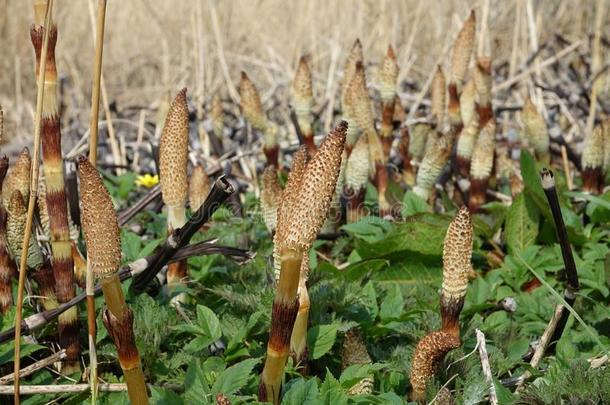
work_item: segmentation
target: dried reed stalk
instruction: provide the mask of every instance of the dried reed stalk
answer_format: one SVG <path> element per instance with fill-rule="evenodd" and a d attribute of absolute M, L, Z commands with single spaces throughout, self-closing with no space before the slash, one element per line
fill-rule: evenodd
<path fill-rule="evenodd" d="M 171 105 L 166 118 L 160 141 L 159 152 L 159 177 L 163 201 L 167 207 L 167 223 L 168 235 L 176 229 L 183 227 L 186 222 L 186 208 L 188 189 L 188 171 L 189 115 L 186 97 L 186 88 L 183 88 L 176 96 Z M 167 282 L 170 293 L 176 286 L 184 285 L 187 277 L 187 261 L 181 261 L 168 266 Z M 187 297 L 182 293 L 175 297 L 178 302 L 183 302 Z"/>
<path fill-rule="evenodd" d="M 103 184 L 101 177 L 97 171 L 85 157 L 81 156 L 78 161 L 82 205 L 81 220 L 87 248 L 87 255 L 90 267 L 100 280 L 107 307 L 104 311 L 103 318 L 105 326 L 117 349 L 119 360 L 128 389 L 129 399 L 132 404 L 148 404 L 147 390 L 133 330 L 133 311 L 127 306 L 118 273 L 121 261 L 121 250 L 120 233 L 116 216 L 110 196 Z"/>
<path fill-rule="evenodd" d="M 55 281 L 56 296 L 60 304 L 69 301 L 75 295 L 73 264 L 69 231 L 67 202 L 65 192 L 64 174 L 62 157 L 59 106 L 57 95 L 57 73 L 55 59 L 55 47 L 57 39 L 57 28 L 49 16 L 49 25 L 45 26 L 42 18 L 46 7 L 46 0 L 35 2 L 36 23 L 31 27 L 30 33 L 36 56 L 36 72 L 40 75 L 40 70 L 45 70 L 43 87 L 44 95 L 42 106 L 41 136 L 44 177 L 46 184 L 46 201 L 49 212 L 49 221 L 53 270 Z M 61 347 L 66 349 L 66 358 L 62 367 L 62 373 L 69 374 L 81 370 L 78 358 L 80 350 L 78 335 L 77 309 L 73 308 L 62 315 L 59 320 L 59 342 Z M 44 37 L 48 35 L 48 48 L 44 59 L 42 50 Z M 36 186 L 33 193 L 37 191 L 38 183 L 36 178 Z"/>
<path fill-rule="evenodd" d="M 311 155 L 315 152 L 316 146 L 314 142 L 313 119 L 312 109 L 313 105 L 312 79 L 307 57 L 303 56 L 299 59 L 298 65 L 292 85 L 292 95 L 293 107 L 296 115 L 299 128 L 303 137 L 303 141 Z"/>
<path fill-rule="evenodd" d="M 282 199 L 278 212 L 276 233 L 274 239 L 275 247 L 280 264 L 280 275 L 272 311 L 271 327 L 265 364 L 261 377 L 258 396 L 260 401 L 271 401 L 275 404 L 279 404 L 279 396 L 285 363 L 289 354 L 291 333 L 299 310 L 298 288 L 301 277 L 301 267 L 303 255 L 310 248 L 326 217 L 334 193 L 341 164 L 341 157 L 344 147 L 347 125 L 342 121 L 323 141 L 314 157 L 307 163 L 306 150 L 302 149 L 297 153 Z"/>

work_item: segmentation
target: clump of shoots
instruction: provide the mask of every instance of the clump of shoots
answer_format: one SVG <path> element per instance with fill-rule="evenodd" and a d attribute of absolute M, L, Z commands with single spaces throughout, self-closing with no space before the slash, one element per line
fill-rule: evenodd
<path fill-rule="evenodd" d="M 459 315 L 463 306 L 468 284 L 469 276 L 473 271 L 471 261 L 473 241 L 473 231 L 470 213 L 467 207 L 462 207 L 450 224 L 445 237 L 443 251 L 443 278 L 440 303 L 442 323 L 442 331 L 460 338 Z"/>
<path fill-rule="evenodd" d="M 447 353 L 452 350 L 459 347 L 461 343 L 459 338 L 451 334 L 441 331 L 434 331 L 424 336 L 418 343 L 415 350 L 412 363 L 410 377 L 410 381 L 412 389 L 411 396 L 411 400 L 420 403 L 425 403 L 425 399 L 426 388 L 428 383 L 436 373 L 442 361 Z"/>
<path fill-rule="evenodd" d="M 371 364 L 372 360 L 368 352 L 361 335 L 358 330 L 352 329 L 346 332 L 341 353 L 341 367 L 343 371 L 353 365 L 362 365 Z M 363 378 L 347 390 L 347 394 L 351 396 L 371 394 L 374 386 L 374 380 L 372 375 Z"/>
<path fill-rule="evenodd" d="M 438 129 L 441 127 L 443 122 L 446 106 L 446 80 L 441 66 L 438 64 L 431 86 L 431 109 L 432 121 Z"/>
<path fill-rule="evenodd" d="M 298 288 L 301 277 L 301 269 L 303 254 L 309 250 L 325 220 L 334 193 L 341 164 L 341 158 L 344 147 L 347 125 L 342 121 L 323 141 L 314 157 L 306 162 L 306 150 L 297 154 L 282 199 L 278 212 L 276 233 L 274 238 L 275 254 L 279 262 L 280 274 L 272 311 L 271 327 L 265 363 L 259 387 L 259 401 L 272 401 L 278 405 L 284 368 L 289 352 L 292 331 L 299 308 Z"/>
<path fill-rule="evenodd" d="M 357 222 L 364 214 L 363 208 L 366 185 L 368 181 L 370 164 L 369 159 L 369 148 L 368 137 L 361 137 L 356 144 L 348 160 L 345 172 L 344 195 L 346 199 L 346 222 L 349 223 Z"/>
<path fill-rule="evenodd" d="M 546 123 L 543 116 L 538 110 L 530 98 L 528 97 L 525 101 L 523 106 L 522 113 L 523 132 L 524 138 L 528 140 L 529 144 L 533 147 L 536 158 L 544 164 L 550 164 L 550 154 L 549 147 L 550 141 Z"/>
<path fill-rule="evenodd" d="M 380 131 L 381 140 L 383 147 L 384 157 L 386 161 L 389 159 L 390 151 L 393 139 L 392 135 L 394 130 L 393 121 L 395 111 L 396 97 L 397 99 L 396 87 L 398 78 L 399 70 L 394 49 L 390 45 L 380 68 L 379 77 L 382 117 Z"/>
<path fill-rule="evenodd" d="M 296 115 L 299 128 L 303 136 L 303 141 L 311 154 L 315 153 L 316 147 L 314 142 L 313 121 L 313 115 L 312 111 L 313 103 L 312 79 L 307 57 L 302 56 L 299 60 L 292 87 L 292 98 L 294 111 Z"/>
<path fill-rule="evenodd" d="M 262 175 L 261 198 L 260 196 L 262 214 L 264 223 L 271 234 L 275 231 L 277 223 L 277 211 L 281 200 L 282 190 L 276 171 L 271 167 L 266 167 Z"/>
<path fill-rule="evenodd" d="M 121 250 L 120 233 L 116 216 L 110 196 L 103 184 L 100 175 L 84 156 L 80 156 L 78 162 L 82 206 L 81 219 L 87 250 L 88 265 L 92 267 L 94 274 L 99 278 L 106 303 L 103 315 L 104 324 L 117 349 L 119 360 L 127 386 L 130 402 L 134 404 L 148 404 L 147 390 L 133 330 L 133 313 L 126 303 L 118 273 L 121 262 Z"/>
<path fill-rule="evenodd" d="M 258 90 L 245 72 L 241 72 L 241 80 L 239 84 L 239 91 L 241 99 L 241 107 L 244 115 L 254 129 L 260 131 L 263 135 L 263 151 L 266 157 L 268 165 L 279 167 L 278 159 L 279 157 L 279 146 L 278 142 L 279 132 L 279 127 L 267 118 L 264 112 L 262 104 Z"/>
<path fill-rule="evenodd" d="M 12 280 L 17 272 L 15 262 L 11 260 L 10 256 L 6 225 L 7 225 L 7 213 L 1 198 L 0 201 L 0 313 L 4 314 L 9 310 L 13 303 L 12 292 Z M 0 159 L 0 196 L 4 195 L 3 188 L 4 180 L 8 170 L 9 162 L 7 157 L 4 154 Z"/>
<path fill-rule="evenodd" d="M 186 97 L 186 88 L 183 88 L 176 96 L 169 109 L 161 137 L 159 149 L 159 164 L 160 174 L 159 178 L 163 201 L 167 208 L 167 224 L 168 234 L 174 230 L 183 227 L 186 222 L 186 207 L 188 188 L 187 176 L 189 132 L 188 109 Z M 187 264 L 185 259 L 168 265 L 167 280 L 170 291 L 179 285 L 184 284 L 187 274 Z M 180 293 L 176 298 L 178 302 L 183 302 L 186 297 Z"/>
<path fill-rule="evenodd" d="M 583 190 L 588 193 L 597 194 L 601 194 L 604 182 L 603 176 L 604 156 L 604 149 L 609 147 L 608 144 L 604 144 L 604 137 L 602 125 L 597 125 L 593 130 L 591 134 L 587 137 L 581 159 L 583 171 L 582 175 L 583 179 Z"/>
<path fill-rule="evenodd" d="M 210 180 L 204 168 L 201 164 L 198 164 L 193 168 L 190 179 L 188 198 L 191 211 L 194 212 L 198 210 L 205 200 L 210 190 Z"/>
<path fill-rule="evenodd" d="M 495 151 L 495 134 L 496 126 L 495 119 L 490 119 L 481 131 L 476 142 L 473 152 L 470 170 L 470 189 L 469 206 L 472 211 L 476 212 L 480 206 L 484 204 L 486 200 L 486 193 L 489 180 L 493 167 Z"/>

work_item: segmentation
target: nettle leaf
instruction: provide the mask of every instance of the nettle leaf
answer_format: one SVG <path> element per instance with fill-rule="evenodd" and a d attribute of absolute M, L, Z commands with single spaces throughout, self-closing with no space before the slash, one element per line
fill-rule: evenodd
<path fill-rule="evenodd" d="M 404 222 L 396 223 L 384 239 L 377 242 L 367 244 L 361 243 L 357 244 L 357 249 L 361 256 L 366 258 L 379 257 L 398 251 L 408 251 L 437 256 L 442 255 L 442 250 L 445 234 L 452 217 L 448 215 L 443 215 L 427 213 L 420 213 L 407 218 Z"/>
<path fill-rule="evenodd" d="M 327 369 L 326 377 L 320 388 L 320 393 L 318 401 L 319 404 L 330 405 L 343 405 L 347 404 L 348 399 L 339 382 L 337 379 L 335 379 L 331 372 Z"/>
<path fill-rule="evenodd" d="M 389 261 L 385 259 L 367 259 L 351 264 L 347 267 L 341 271 L 336 273 L 349 281 L 356 281 L 361 280 L 370 273 L 376 273 L 389 265 Z"/>
<path fill-rule="evenodd" d="M 308 331 L 307 340 L 310 353 L 310 358 L 315 360 L 321 357 L 330 351 L 335 342 L 338 326 L 337 324 L 330 324 L 328 325 L 320 325 L 312 327 Z"/>
<path fill-rule="evenodd" d="M 533 245 L 538 234 L 538 223 L 539 217 L 536 208 L 531 201 L 525 194 L 521 193 L 514 200 L 507 214 L 505 229 L 505 238 L 510 253 L 515 253 L 524 251 L 528 246 Z"/>
<path fill-rule="evenodd" d="M 348 389 L 352 387 L 359 382 L 364 378 L 369 377 L 375 372 L 387 367 L 387 364 L 378 363 L 373 364 L 358 364 L 350 366 L 344 370 L 341 375 L 339 380 L 341 385 L 344 389 Z"/>
<path fill-rule="evenodd" d="M 121 230 L 121 244 L 123 256 L 126 261 L 133 261 L 139 258 L 139 255 L 141 251 L 142 243 L 141 237 L 135 233 L 130 231 Z"/>
<path fill-rule="evenodd" d="M 369 315 L 371 321 L 374 321 L 376 319 L 379 312 L 379 308 L 377 302 L 377 296 L 374 287 L 373 282 L 369 281 L 362 290 L 361 300 L 360 301 L 366 308 Z"/>
<path fill-rule="evenodd" d="M 205 306 L 201 305 L 197 305 L 197 320 L 198 326 L 202 329 L 206 336 L 210 337 L 214 341 L 220 338 L 222 334 L 219 320 L 214 312 L 209 308 Z"/>
<path fill-rule="evenodd" d="M 404 300 L 402 294 L 398 285 L 394 284 L 390 284 L 385 298 L 380 307 L 379 315 L 382 321 L 390 320 L 399 318 L 403 312 Z"/>
<path fill-rule="evenodd" d="M 14 347 L 12 343 L 11 343 L 1 345 L 0 354 L 0 365 L 15 361 L 14 360 Z M 46 347 L 41 345 L 35 344 L 29 344 L 24 342 L 23 337 L 22 339 L 20 354 L 20 358 L 23 358 L 43 349 L 46 349 Z"/>
<path fill-rule="evenodd" d="M 361 239 L 368 243 L 373 243 L 382 239 L 391 228 L 390 222 L 378 217 L 369 216 L 361 218 L 358 222 L 344 225 L 340 228 L 357 239 Z"/>
<path fill-rule="evenodd" d="M 158 387 L 153 386 L 151 389 L 152 399 L 151 403 L 157 405 L 177 405 L 184 404 L 183 399 L 171 390 L 165 389 Z"/>
<path fill-rule="evenodd" d="M 210 394 L 210 389 L 206 382 L 205 375 L 201 366 L 199 358 L 194 358 L 189 365 L 187 370 L 184 383 L 185 387 L 185 400 L 189 403 L 210 403 L 207 399 Z"/>
<path fill-rule="evenodd" d="M 234 394 L 245 385 L 250 377 L 254 367 L 260 360 L 258 357 L 253 359 L 246 359 L 224 370 L 216 380 L 211 390 L 214 395 L 221 393 L 228 396 Z"/>
<path fill-rule="evenodd" d="M 318 392 L 317 379 L 313 378 L 307 380 L 300 378 L 290 385 L 290 389 L 285 393 L 281 402 L 284 405 L 313 405 L 317 403 Z"/>
<path fill-rule="evenodd" d="M 430 208 L 427 202 L 422 198 L 409 189 L 403 196 L 403 207 L 401 212 L 403 217 L 408 217 L 419 213 L 428 212 Z"/>

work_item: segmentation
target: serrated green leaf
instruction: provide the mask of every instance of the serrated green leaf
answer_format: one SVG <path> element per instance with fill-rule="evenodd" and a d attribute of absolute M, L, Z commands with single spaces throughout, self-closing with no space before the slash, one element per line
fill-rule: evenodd
<path fill-rule="evenodd" d="M 402 294 L 398 285 L 394 284 L 390 284 L 385 298 L 381 304 L 380 308 L 379 315 L 382 321 L 385 321 L 399 318 L 403 311 L 404 304 L 404 300 Z"/>
<path fill-rule="evenodd" d="M 255 365 L 259 362 L 258 358 L 254 359 L 246 359 L 224 370 L 217 379 L 212 387 L 211 391 L 214 395 L 221 393 L 228 396 L 234 394 L 246 384 L 250 376 Z"/>
<path fill-rule="evenodd" d="M 422 198 L 409 189 L 403 196 L 403 207 L 401 212 L 403 217 L 408 217 L 420 213 L 429 212 L 430 208 L 427 202 Z"/>
<path fill-rule="evenodd" d="M 324 381 L 320 387 L 320 393 L 318 401 L 319 404 L 328 405 L 346 405 L 348 400 L 347 396 L 344 392 L 339 382 L 333 376 L 327 368 L 326 376 Z"/>
<path fill-rule="evenodd" d="M 200 403 L 205 404 L 209 403 L 208 398 L 210 394 L 210 389 L 206 382 L 204 373 L 199 359 L 194 358 L 189 365 L 185 377 L 184 386 L 185 384 L 185 393 L 184 397 L 187 403 Z"/>
<path fill-rule="evenodd" d="M 525 194 L 521 193 L 514 200 L 506 216 L 505 233 L 506 242 L 510 253 L 523 252 L 529 246 L 533 245 L 538 234 L 538 212 L 530 200 Z"/>
<path fill-rule="evenodd" d="M 205 306 L 201 305 L 197 305 L 197 324 L 205 334 L 208 337 L 214 341 L 220 338 L 222 334 L 219 321 L 215 313 L 209 308 Z"/>
<path fill-rule="evenodd" d="M 184 404 L 183 399 L 171 390 L 165 389 L 158 387 L 153 386 L 151 389 L 151 403 L 155 405 L 179 405 Z"/>
<path fill-rule="evenodd" d="M 328 325 L 320 325 L 312 327 L 308 331 L 307 340 L 310 354 L 310 358 L 314 360 L 319 358 L 330 351 L 335 342 L 338 327 L 337 324 L 330 324 Z"/>
<path fill-rule="evenodd" d="M 293 383 L 283 397 L 281 403 L 283 405 L 313 405 L 317 403 L 318 393 L 317 378 L 312 378 L 308 380 L 300 379 Z"/>
<path fill-rule="evenodd" d="M 376 363 L 374 364 L 357 364 L 350 366 L 344 370 L 341 375 L 339 380 L 342 387 L 346 389 L 353 387 L 356 383 L 360 382 L 364 378 L 369 377 L 375 372 L 387 367 L 387 364 Z"/>

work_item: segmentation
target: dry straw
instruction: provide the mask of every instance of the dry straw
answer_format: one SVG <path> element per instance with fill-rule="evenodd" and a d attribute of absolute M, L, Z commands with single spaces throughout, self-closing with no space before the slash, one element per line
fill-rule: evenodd
<path fill-rule="evenodd" d="M 101 177 L 97 171 L 85 157 L 81 156 L 78 162 L 82 206 L 81 221 L 87 249 L 88 262 L 96 276 L 100 279 L 107 307 L 104 311 L 103 318 L 104 323 L 117 349 L 120 364 L 127 384 L 129 397 L 132 404 L 148 404 L 148 398 L 146 386 L 133 330 L 133 313 L 127 306 L 118 274 L 121 262 L 121 248 L 120 233 L 116 216 L 110 196 L 103 184 Z"/>
<path fill-rule="evenodd" d="M 313 121 L 313 117 L 312 108 L 314 103 L 313 98 L 311 71 L 308 62 L 307 57 L 302 56 L 299 61 L 292 86 L 292 97 L 293 107 L 296 115 L 299 128 L 303 136 L 303 141 L 310 153 L 315 152 L 316 147 L 314 142 Z"/>
<path fill-rule="evenodd" d="M 273 304 L 271 326 L 265 363 L 259 387 L 259 400 L 272 402 L 278 405 L 282 379 L 286 360 L 289 354 L 291 335 L 299 307 L 298 290 L 300 281 L 303 255 L 311 246 L 324 222 L 334 193 L 341 164 L 341 157 L 343 152 L 347 126 L 346 122 L 341 122 L 324 140 L 313 158 L 307 162 L 305 149 L 301 149 L 297 154 L 280 204 L 277 221 L 277 228 L 274 240 L 276 255 L 280 263 L 280 274 L 275 298 Z"/>
<path fill-rule="evenodd" d="M 187 171 L 188 165 L 189 123 L 188 117 L 189 115 L 186 97 L 186 88 L 183 88 L 176 96 L 171 105 L 166 118 L 159 145 L 159 164 L 160 174 L 159 178 L 163 201 L 167 207 L 167 225 L 168 233 L 183 226 L 186 222 L 186 208 L 188 189 Z M 187 261 L 179 261 L 168 265 L 167 282 L 171 290 L 178 285 L 183 284 L 187 275 Z M 177 296 L 178 301 L 183 301 L 186 297 L 181 294 Z"/>

